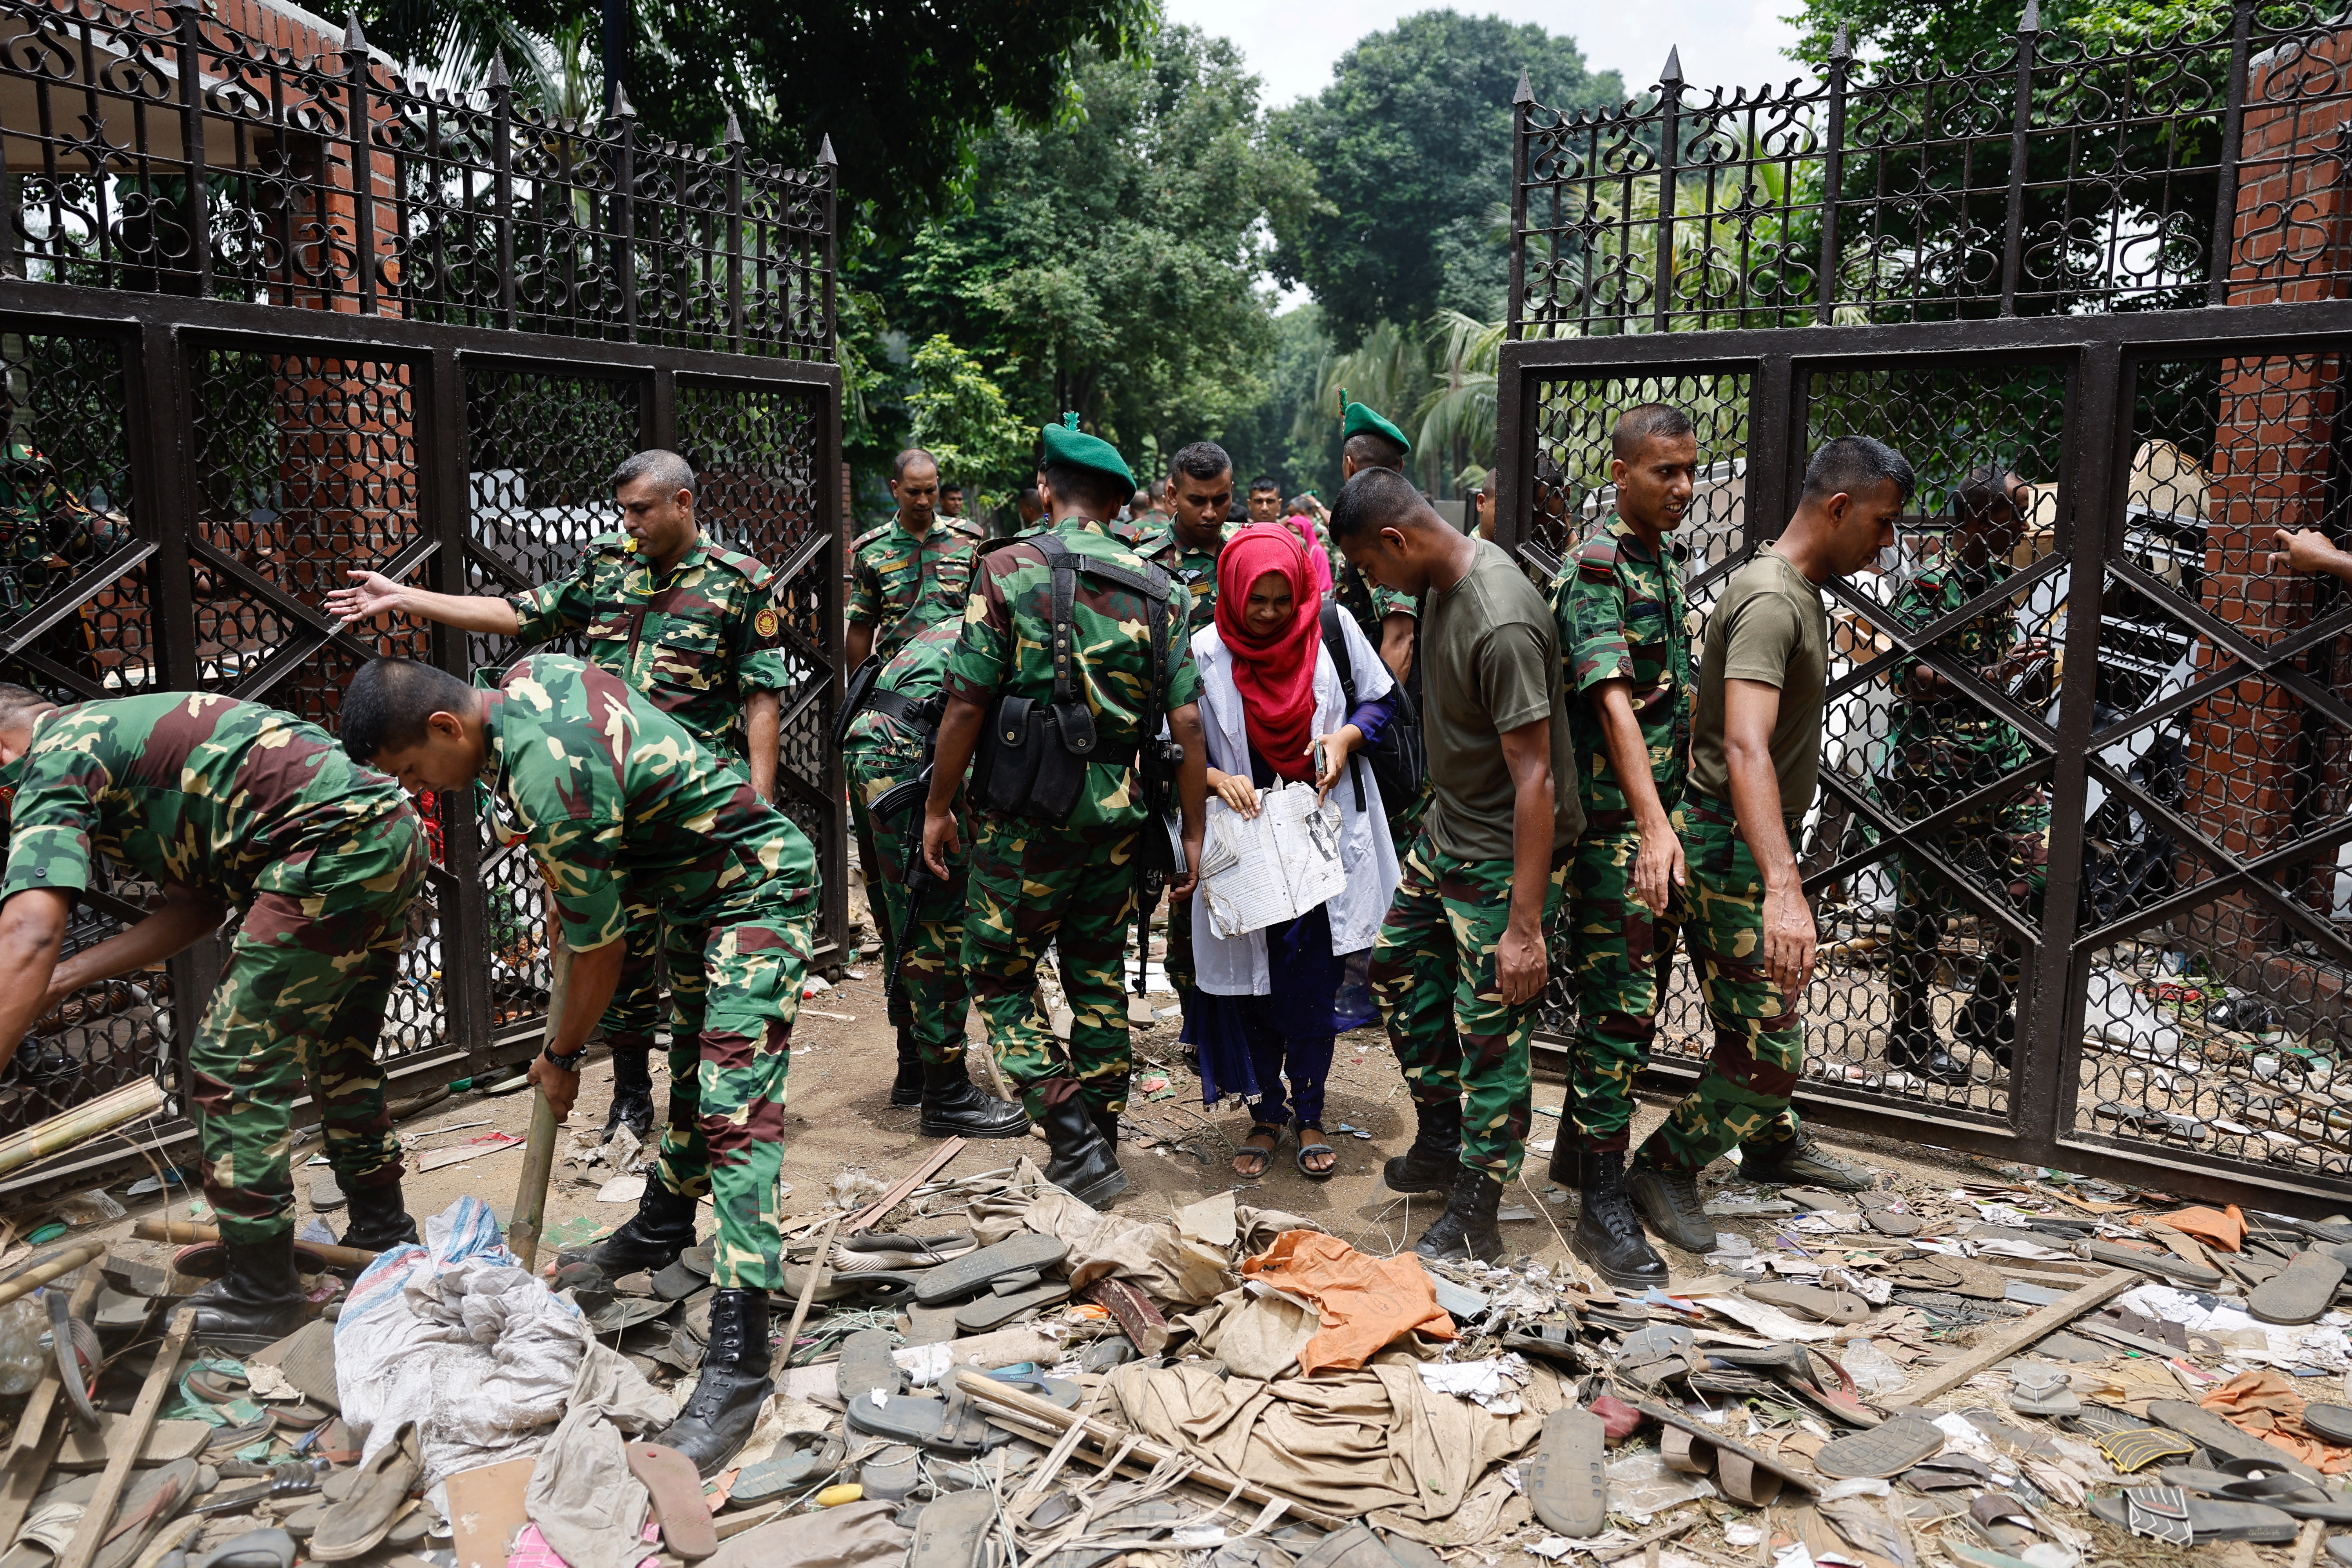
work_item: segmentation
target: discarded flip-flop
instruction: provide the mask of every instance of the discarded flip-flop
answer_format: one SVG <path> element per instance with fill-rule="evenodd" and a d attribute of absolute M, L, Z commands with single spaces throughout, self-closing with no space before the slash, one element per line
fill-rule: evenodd
<path fill-rule="evenodd" d="M 1726 1436 L 1710 1426 L 1700 1423 L 1677 1405 L 1662 1400 L 1636 1398 L 1624 1403 L 1605 1394 L 1592 1401 L 1591 1411 L 1606 1419 L 1612 1408 L 1654 1419 L 1668 1429 L 1683 1431 L 1716 1447 L 1718 1472 L 1727 1492 L 1742 1486 L 1750 1495 L 1767 1496 L 1766 1477 L 1811 1497 L 1820 1491 L 1812 1477 L 1790 1468 L 1780 1458 Z M 1752 1473 L 1746 1482 L 1739 1480 L 1742 1466 Z"/>
<path fill-rule="evenodd" d="M 2179 1487 L 2156 1486 L 2132 1489 L 2121 1494 L 2093 1495 L 2088 1501 L 2094 1514 L 2137 1535 L 2179 1546 L 2222 1541 L 2279 1543 L 2294 1540 L 2300 1528 L 2296 1521 L 2278 1509 L 2257 1503 L 2191 1498 Z"/>
<path fill-rule="evenodd" d="M 2326 1543 L 2328 1554 L 2333 1561 L 2348 1568 L 2352 1568 L 2352 1535 L 2336 1535 L 2328 1538 Z"/>
<path fill-rule="evenodd" d="M 858 1298 L 881 1303 L 901 1302 L 912 1297 L 917 1284 L 940 1270 L 919 1272 L 879 1270 L 845 1274 L 827 1268 L 810 1300 L 817 1303 L 829 1303 Z M 806 1284 L 811 1265 L 790 1265 L 784 1268 L 783 1298 L 797 1300 Z"/>
<path fill-rule="evenodd" d="M 2339 1446 L 2352 1446 L 2352 1407 L 2334 1404 L 2314 1403 L 2305 1405 L 2302 1417 L 2305 1426 L 2314 1434 L 2328 1443 Z"/>
<path fill-rule="evenodd" d="M 680 1253 L 677 1262 L 704 1279 L 709 1279 L 715 1267 L 715 1242 L 706 1242 L 686 1248 Z"/>
<path fill-rule="evenodd" d="M 1853 1292 L 1801 1284 L 1773 1282 L 1745 1285 L 1740 1292 L 1748 1299 L 1799 1313 L 1809 1320 L 1835 1323 L 1855 1323 L 1869 1318 L 1873 1309 L 1868 1301 Z"/>
<path fill-rule="evenodd" d="M 1591 1411 L 1565 1405 L 1547 1415 L 1534 1456 L 1519 1465 L 1525 1494 L 1538 1521 L 1548 1529 L 1573 1540 L 1591 1539 L 1607 1529 L 1606 1424 Z"/>
<path fill-rule="evenodd" d="M 667 1549 L 687 1561 L 698 1561 L 716 1554 L 719 1543 L 696 1464 L 679 1451 L 667 1446 L 639 1441 L 627 1444 L 625 1452 L 632 1474 L 647 1489 Z"/>
<path fill-rule="evenodd" d="M 2146 1426 L 2101 1432 L 2094 1441 L 2118 1474 L 2132 1474 L 2168 1460 L 2196 1455 L 2197 1446 L 2177 1433 Z"/>
<path fill-rule="evenodd" d="M 1912 1414 L 1892 1417 L 1871 1430 L 1834 1440 L 1821 1448 L 1812 1463 L 1821 1473 L 1837 1479 L 1892 1478 L 1939 1453 L 1946 1440 L 1945 1434 L 1927 1419 Z"/>
<path fill-rule="evenodd" d="M 1574 1322 L 1545 1322 L 1528 1325 L 1534 1331 L 1507 1332 L 1503 1337 L 1504 1349 L 1580 1364 L 1582 1352 Z"/>
<path fill-rule="evenodd" d="M 705 1288 L 709 1281 L 708 1271 L 698 1272 L 686 1265 L 681 1258 L 651 1274 L 650 1282 L 651 1295 L 663 1301 L 675 1301 L 690 1297 Z"/>
<path fill-rule="evenodd" d="M 850 1334 L 842 1343 L 836 1373 L 836 1390 L 845 1405 L 877 1390 L 887 1395 L 901 1394 L 905 1386 L 904 1373 L 892 1356 L 893 1337 L 887 1330 L 867 1329 Z"/>
<path fill-rule="evenodd" d="M 615 1296 L 586 1311 L 586 1321 L 600 1334 L 613 1333 L 663 1317 L 672 1310 L 674 1303 L 647 1297 Z"/>
<path fill-rule="evenodd" d="M 121 1499 L 94 1560 L 98 1568 L 122 1568 L 135 1561 L 156 1531 L 177 1513 L 196 1488 L 199 1468 L 194 1459 L 184 1458 L 138 1475 Z"/>
<path fill-rule="evenodd" d="M 992 1490 L 977 1489 L 949 1493 L 925 1505 L 915 1521 L 913 1541 L 906 1561 L 906 1568 L 973 1568 L 980 1562 L 983 1542 L 996 1517 L 997 1499 Z"/>
<path fill-rule="evenodd" d="M 1747 1507 L 1763 1508 L 1777 1500 L 1783 1483 L 1780 1476 L 1756 1467 L 1748 1453 L 1683 1427 L 1666 1426 L 1661 1434 L 1661 1454 L 1668 1468 L 1682 1473 L 1715 1477 L 1722 1491 Z"/>
<path fill-rule="evenodd" d="M 800 1432 L 788 1435 L 770 1458 L 740 1472 L 729 1496 L 730 1502 L 740 1505 L 758 1504 L 804 1488 L 838 1468 L 845 1458 L 845 1447 L 838 1435 L 820 1432 Z"/>
<path fill-rule="evenodd" d="M 1818 1350 L 1793 1344 L 1778 1344 L 1759 1349 L 1709 1346 L 1706 1353 L 1710 1362 L 1722 1362 L 1768 1375 L 1817 1410 L 1850 1426 L 1875 1426 L 1883 1417 L 1862 1400 L 1859 1386 L 1837 1361 Z M 1821 1375 L 1824 1367 L 1831 1376 Z"/>
<path fill-rule="evenodd" d="M 914 1275 L 914 1299 L 922 1305 L 934 1306 L 957 1300 L 986 1289 L 1000 1278 L 1044 1269 L 1061 1263 L 1067 1257 L 1068 1246 L 1059 1238 L 1034 1232 L 1026 1232 Z"/>
<path fill-rule="evenodd" d="M 2082 1409 L 2082 1403 L 2072 1388 L 2070 1376 L 2060 1369 L 2046 1363 L 2026 1363 L 2018 1364 L 2011 1373 L 2009 1404 L 2021 1414 L 2046 1416 L 2074 1415 Z"/>
<path fill-rule="evenodd" d="M 1902 1473 L 1901 1479 L 1906 1486 L 1922 1492 L 1979 1489 L 1993 1483 L 1992 1472 L 1983 1462 L 1963 1453 L 1954 1452 L 1931 1457 Z"/>
<path fill-rule="evenodd" d="M 1864 1223 L 1873 1229 L 1890 1237 L 1907 1237 L 1919 1234 L 1924 1225 L 1918 1216 L 1906 1213 L 1884 1209 L 1864 1209 L 1863 1216 Z"/>
<path fill-rule="evenodd" d="M 1027 1289 L 1004 1293 L 992 1292 L 981 1295 L 957 1310 L 955 1317 L 956 1327 L 966 1335 L 984 1332 L 1009 1322 L 1024 1311 L 1056 1304 L 1068 1299 L 1071 1289 L 1067 1280 L 1045 1280 Z"/>
<path fill-rule="evenodd" d="M 401 1512 L 408 1494 L 421 1478 L 423 1468 L 418 1436 L 414 1421 L 402 1421 L 390 1439 L 360 1465 L 345 1498 L 325 1515 L 310 1541 L 309 1555 L 316 1562 L 344 1562 L 364 1556 L 384 1540 Z"/>
<path fill-rule="evenodd" d="M 2295 1255 L 2285 1269 L 2252 1290 L 2248 1297 L 2248 1310 L 2258 1321 L 2294 1326 L 2314 1321 L 2327 1310 L 2347 1274 L 2346 1263 L 2326 1252 L 2307 1249 Z"/>
<path fill-rule="evenodd" d="M 2161 1400 L 2151 1403 L 2147 1410 L 2149 1418 L 2224 1458 L 2253 1460 L 2315 1483 L 2321 1479 L 2317 1471 L 2292 1458 L 2281 1449 L 2241 1429 L 2216 1414 L 2189 1401 Z"/>
<path fill-rule="evenodd" d="M 839 1273 L 856 1273 L 876 1270 L 913 1270 L 935 1267 L 978 1250 L 979 1242 L 971 1232 L 955 1231 L 923 1237 L 900 1234 L 863 1235 L 835 1242 L 829 1255 L 831 1267 Z"/>
<path fill-rule="evenodd" d="M 891 1442 L 911 1444 L 933 1452 L 964 1454 L 982 1451 L 1009 1440 L 1009 1435 L 990 1426 L 975 1404 L 956 1393 L 944 1399 L 919 1395 L 886 1395 L 876 1393 L 848 1404 L 845 1419 L 850 1431 Z"/>
<path fill-rule="evenodd" d="M 2168 1252 L 2144 1250 L 2114 1243 L 2088 1240 L 2081 1243 L 2086 1256 L 2093 1260 L 2128 1268 L 2201 1288 L 2209 1288 L 2221 1283 L 2223 1277 L 2221 1270 L 2191 1263 Z"/>
<path fill-rule="evenodd" d="M 282 1528 L 262 1528 L 236 1536 L 207 1555 L 191 1561 L 188 1568 L 290 1568 L 299 1552 L 291 1532 Z"/>

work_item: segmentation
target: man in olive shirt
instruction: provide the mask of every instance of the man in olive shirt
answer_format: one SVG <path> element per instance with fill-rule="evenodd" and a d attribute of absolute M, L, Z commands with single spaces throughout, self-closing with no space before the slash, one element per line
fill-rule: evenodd
<path fill-rule="evenodd" d="M 1804 1134 L 1789 1100 L 1803 1059 L 1803 1028 L 1797 1009 L 1815 961 L 1816 929 L 1791 846 L 1795 828 L 1814 800 L 1830 648 L 1821 584 L 1860 569 L 1894 541 L 1894 520 L 1916 488 L 1911 466 L 1892 449 L 1868 437 L 1838 437 L 1816 452 L 1788 528 L 1733 576 L 1710 616 L 1703 646 L 1688 791 L 1675 820 L 1692 882 L 1686 940 L 1716 1033 L 1708 1072 L 1635 1153 L 1627 1185 L 1653 1231 L 1679 1247 L 1702 1253 L 1714 1247 L 1714 1224 L 1702 1214 L 1696 1175 L 1737 1143 L 1745 1178 L 1854 1191 L 1870 1185 L 1868 1175 L 1828 1158 Z"/>
<path fill-rule="evenodd" d="M 1499 546 L 1467 536 L 1440 519 L 1403 474 L 1374 467 L 1348 481 L 1332 513 L 1329 531 L 1351 566 L 1390 589 L 1423 601 L 1420 643 L 1430 803 L 1374 948 L 1370 973 L 1392 1046 L 1414 1097 L 1419 1135 L 1407 1154 L 1386 1164 L 1391 1190 L 1448 1192 L 1447 1208 L 1414 1246 L 1425 1258 L 1499 1260 L 1504 1251 L 1496 1218 L 1502 1190 L 1520 1166 L 1530 1114 L 1529 1038 L 1547 978 L 1546 936 L 1583 822 L 1563 704 L 1557 626 L 1543 598 Z"/>

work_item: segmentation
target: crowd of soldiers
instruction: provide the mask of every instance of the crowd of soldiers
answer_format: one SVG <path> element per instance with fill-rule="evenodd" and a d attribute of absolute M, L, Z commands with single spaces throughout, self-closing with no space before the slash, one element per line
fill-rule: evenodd
<path fill-rule="evenodd" d="M 1660 404 L 1623 410 L 1612 431 L 1613 514 L 1591 521 L 1548 600 L 1492 540 L 1444 520 L 1404 472 L 1412 444 L 1389 419 L 1342 395 L 1342 488 L 1329 508 L 1254 481 L 1237 515 L 1233 462 L 1211 441 L 1183 446 L 1149 486 L 1073 416 L 1043 430 L 1017 531 L 990 540 L 919 449 L 895 461 L 892 519 L 854 541 L 845 620 L 856 677 L 838 735 L 898 1035 L 891 1103 L 917 1108 L 925 1135 L 1008 1139 L 1041 1128 L 1052 1182 L 1100 1207 L 1126 1187 L 1117 1151 L 1131 1067 L 1123 963 L 1145 961 L 1152 904 L 1170 899 L 1165 973 L 1192 1007 L 1191 911 L 1206 818 L 1203 734 L 1191 637 L 1213 621 L 1220 555 L 1236 529 L 1318 513 L 1335 597 L 1408 693 L 1427 763 L 1419 797 L 1383 801 L 1402 874 L 1369 954 L 1369 980 L 1416 1111 L 1414 1141 L 1383 1167 L 1391 1189 L 1446 1194 L 1416 1250 L 1433 1258 L 1499 1258 L 1498 1200 L 1523 1160 L 1531 1110 L 1528 1041 L 1554 966 L 1565 967 L 1580 1019 L 1566 1115 L 1583 1195 L 1573 1250 L 1620 1289 L 1665 1280 L 1645 1229 L 1696 1251 L 1713 1246 L 1695 1178 L 1736 1147 L 1749 1179 L 1852 1189 L 1865 1179 L 1813 1145 L 1790 1106 L 1816 936 L 1790 842 L 1814 793 L 1831 646 L 1821 587 L 1885 552 L 1915 480 L 1900 456 L 1862 437 L 1822 446 L 1784 531 L 1728 581 L 1696 645 L 1673 534 L 1691 508 L 1698 461 L 1690 418 Z M 702 532 L 690 464 L 648 450 L 613 477 L 621 523 L 563 579 L 505 597 L 438 595 L 359 571 L 325 607 L 353 622 L 399 615 L 528 644 L 576 635 L 588 657 L 532 653 L 472 683 L 428 663 L 379 658 L 352 677 L 336 737 L 289 715 L 221 696 L 170 692 L 64 706 L 0 685 L 0 788 L 13 805 L 0 907 L 0 1063 L 71 990 L 155 963 L 242 916 L 191 1052 L 204 1187 L 221 1221 L 226 1272 L 192 1300 L 205 1343 L 257 1349 L 298 1323 L 289 1111 L 299 1086 L 323 1108 L 328 1157 L 350 1202 L 345 1244 L 376 1250 L 415 1240 L 374 1049 L 428 851 L 413 795 L 467 789 L 500 842 L 524 846 L 542 874 L 571 975 L 530 1079 L 565 1116 L 593 1038 L 613 1054 L 612 1131 L 653 1129 L 649 1054 L 667 1022 L 670 1100 L 656 1166 L 636 1214 L 592 1254 L 608 1274 L 666 1267 L 694 1243 L 701 1199 L 716 1215 L 709 1346 L 694 1394 L 663 1438 L 712 1474 L 742 1445 L 768 1393 L 768 1299 L 783 1282 L 776 1199 L 789 1040 L 811 952 L 819 871 L 808 839 L 774 805 L 784 616 L 770 568 Z M 1998 955 L 1947 1046 L 1923 997 L 1942 924 L 1937 868 L 1902 873 L 1896 1052 L 1935 1077 L 2014 1035 L 2015 954 Z M 1915 660 L 1903 669 L 1894 787 L 1956 802 L 2011 744 L 1998 721 L 1956 722 L 1948 682 Z M 1639 1149 L 1629 1148 L 1633 1081 L 1648 1058 L 1676 942 L 1685 942 L 1715 1031 L 1708 1071 Z M 2021 515 L 2013 475 L 1972 477 L 1943 567 L 1912 583 L 1917 621 L 1980 602 L 2003 573 Z M 2040 897 L 2046 809 L 2022 803 L 1950 821 L 1942 857 L 1995 857 L 2020 901 Z M 102 861 L 161 894 L 122 934 L 62 958 L 67 920 Z M 1950 635 L 1992 682 L 2042 651 L 2003 647 L 1990 618 Z M 1013 1102 L 982 1091 L 963 1059 L 972 1006 Z M 1038 991 L 1050 960 L 1069 1015 L 1059 1038 Z"/>

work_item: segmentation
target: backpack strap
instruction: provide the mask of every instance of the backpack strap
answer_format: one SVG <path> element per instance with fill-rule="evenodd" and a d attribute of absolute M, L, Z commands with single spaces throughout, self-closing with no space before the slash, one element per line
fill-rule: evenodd
<path fill-rule="evenodd" d="M 1035 540 L 1050 568 L 1050 649 L 1054 673 L 1053 702 L 1065 750 L 1082 758 L 1091 758 L 1097 738 L 1091 710 L 1077 700 L 1074 675 L 1075 651 L 1074 604 L 1076 570 L 1072 553 L 1061 541 L 1048 534 Z"/>
<path fill-rule="evenodd" d="M 1344 706 L 1343 725 L 1357 705 L 1352 663 L 1339 620 L 1340 608 L 1328 596 L 1320 606 L 1321 643 L 1331 658 L 1342 689 Z M 1368 805 L 1362 783 L 1362 759 L 1360 753 L 1350 752 L 1349 764 L 1358 813 L 1364 813 Z"/>

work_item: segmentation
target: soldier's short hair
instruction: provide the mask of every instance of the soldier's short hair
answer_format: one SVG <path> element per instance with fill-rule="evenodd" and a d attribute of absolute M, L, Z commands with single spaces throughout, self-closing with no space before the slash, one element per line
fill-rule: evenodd
<path fill-rule="evenodd" d="M 1832 438 L 1816 451 L 1806 471 L 1801 499 L 1819 500 L 1841 493 L 1852 495 L 1890 479 L 1896 485 L 1898 504 L 1909 502 L 1916 489 L 1916 474 L 1908 461 L 1888 446 L 1869 437 L 1850 435 Z"/>
<path fill-rule="evenodd" d="M 615 489 L 639 479 L 650 479 L 670 495 L 681 490 L 693 493 L 696 484 L 696 475 L 692 465 L 679 454 L 667 449 L 652 448 L 635 453 L 618 466 L 611 477 L 611 488 Z"/>
<path fill-rule="evenodd" d="M 1252 493 L 1270 490 L 1279 492 L 1280 487 L 1277 479 L 1272 476 L 1261 475 L 1252 480 L 1248 488 Z"/>
<path fill-rule="evenodd" d="M 1374 534 L 1383 528 L 1415 526 L 1424 520 L 1438 521 L 1420 489 L 1397 469 L 1373 467 L 1360 469 L 1343 487 L 1330 512 L 1329 535 L 1343 542 Z"/>
<path fill-rule="evenodd" d="M 1170 476 L 1171 479 L 1180 475 L 1201 480 L 1211 480 L 1230 472 L 1233 466 L 1231 458 L 1223 448 L 1214 442 L 1203 440 L 1191 443 L 1177 450 L 1171 460 Z"/>
<path fill-rule="evenodd" d="M 1614 458 L 1631 462 L 1646 442 L 1654 438 L 1673 440 L 1695 436 L 1695 426 L 1688 414 L 1680 408 L 1662 403 L 1647 403 L 1626 409 L 1620 416 L 1612 431 L 1612 454 Z"/>
<path fill-rule="evenodd" d="M 356 672 L 345 694 L 340 716 L 341 737 L 347 755 L 366 766 L 386 752 L 412 747 L 424 740 L 430 717 L 436 712 L 464 713 L 471 710 L 477 690 L 465 680 L 436 667 L 406 658 L 384 657 L 370 660 Z"/>
<path fill-rule="evenodd" d="M 1160 478 L 1152 480 L 1148 488 L 1148 493 L 1150 500 L 1155 504 L 1164 500 L 1169 493 L 1170 484 L 1166 478 Z"/>
<path fill-rule="evenodd" d="M 892 461 L 891 478 L 894 481 L 903 479 L 906 470 L 909 466 L 919 462 L 931 467 L 936 474 L 938 465 L 935 457 L 925 448 L 910 447 L 899 452 Z"/>
<path fill-rule="evenodd" d="M 1406 447 L 1395 441 L 1376 432 L 1363 431 L 1348 437 L 1343 444 L 1343 456 L 1355 459 L 1359 470 L 1376 468 L 1401 471 L 1408 453 Z"/>
<path fill-rule="evenodd" d="M 54 700 L 34 689 L 10 683 L 0 683 L 0 726 L 11 725 L 25 716 L 56 705 Z"/>
<path fill-rule="evenodd" d="M 950 493 L 961 494 L 964 488 L 960 481 L 952 480 L 943 480 L 940 485 L 940 492 L 943 496 Z"/>
<path fill-rule="evenodd" d="M 1064 464 L 1050 464 L 1041 469 L 1039 479 L 1064 500 L 1076 502 L 1099 520 L 1108 520 L 1129 501 L 1130 492 L 1118 477 L 1099 469 Z"/>
<path fill-rule="evenodd" d="M 2014 489 L 2022 482 L 2018 475 L 2004 464 L 1995 464 L 1971 468 L 1950 494 L 1949 504 L 1953 515 L 1964 522 L 1991 518 L 2005 509 L 2014 514 L 2018 510 Z"/>

